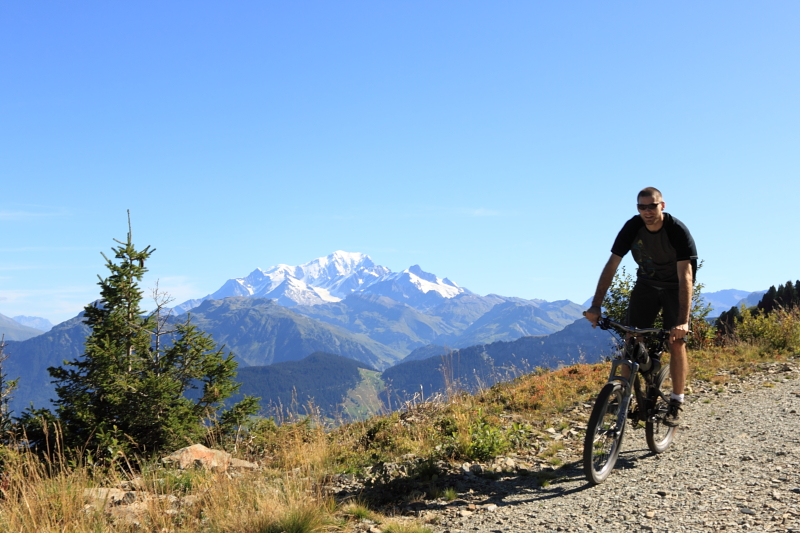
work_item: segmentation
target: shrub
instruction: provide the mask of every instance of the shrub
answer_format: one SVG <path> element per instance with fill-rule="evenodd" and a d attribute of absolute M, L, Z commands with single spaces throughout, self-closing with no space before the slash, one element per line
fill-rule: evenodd
<path fill-rule="evenodd" d="M 743 311 L 741 320 L 736 329 L 736 334 L 740 340 L 760 345 L 766 348 L 781 351 L 800 351 L 800 308 L 788 309 L 778 308 L 769 313 L 759 310 L 752 312 Z"/>
<path fill-rule="evenodd" d="M 506 437 L 500 429 L 490 424 L 484 420 L 479 420 L 472 426 L 470 435 L 471 439 L 467 452 L 469 458 L 476 460 L 486 460 L 498 456 L 507 450 L 511 446 Z"/>

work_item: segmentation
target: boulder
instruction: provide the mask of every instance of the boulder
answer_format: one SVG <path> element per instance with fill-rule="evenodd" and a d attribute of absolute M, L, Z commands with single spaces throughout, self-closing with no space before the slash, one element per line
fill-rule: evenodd
<path fill-rule="evenodd" d="M 212 450 L 200 444 L 196 444 L 181 449 L 162 459 L 163 463 L 176 466 L 181 469 L 196 468 L 202 468 L 216 472 L 225 472 L 229 469 L 248 470 L 254 470 L 258 469 L 258 465 L 254 463 L 234 458 L 229 453 L 219 450 Z"/>
<path fill-rule="evenodd" d="M 232 456 L 228 453 L 223 451 L 210 449 L 200 444 L 196 444 L 181 449 L 162 459 L 163 463 L 176 466 L 181 469 L 196 468 L 202 468 L 216 472 L 224 472 L 230 467 Z"/>

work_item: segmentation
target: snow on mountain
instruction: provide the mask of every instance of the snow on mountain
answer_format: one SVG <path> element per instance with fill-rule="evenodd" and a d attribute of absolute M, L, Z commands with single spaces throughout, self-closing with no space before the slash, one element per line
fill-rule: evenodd
<path fill-rule="evenodd" d="M 442 279 L 430 273 L 423 271 L 418 264 L 398 273 L 390 273 L 384 276 L 380 281 L 390 281 L 398 283 L 406 284 L 425 294 L 432 291 L 444 298 L 452 298 L 467 291 L 446 278 Z"/>
<path fill-rule="evenodd" d="M 344 298 L 350 293 L 370 285 L 383 276 L 392 273 L 389 269 L 375 264 L 370 257 L 364 254 L 337 251 L 327 257 L 319 258 L 298 267 L 298 278 L 311 286 L 325 289 L 339 299 Z"/>
<path fill-rule="evenodd" d="M 371 285 L 365 288 L 362 292 L 385 296 L 419 309 L 427 309 L 437 305 L 446 299 L 454 298 L 462 294 L 472 294 L 471 292 L 459 286 L 446 278 L 443 279 L 422 270 L 417 264 L 399 273 L 390 273 L 377 280 Z"/>
<path fill-rule="evenodd" d="M 285 307 L 290 307 L 296 305 L 316 305 L 332 301 L 340 301 L 340 298 L 333 297 L 326 289 L 314 287 L 296 278 L 288 277 L 271 291 L 262 296 L 274 300 L 279 304 Z"/>
<path fill-rule="evenodd" d="M 221 299 L 232 296 L 264 297 L 274 299 L 283 306 L 304 305 L 316 305 L 327 302 L 338 302 L 351 293 L 370 286 L 392 272 L 388 268 L 375 264 L 371 258 L 365 254 L 337 251 L 327 256 L 319 258 L 298 266 L 279 264 L 266 270 L 256 269 L 244 278 L 230 279 L 217 291 L 201 299 L 190 300 L 175 307 L 174 311 L 179 314 L 188 311 L 207 299 Z"/>

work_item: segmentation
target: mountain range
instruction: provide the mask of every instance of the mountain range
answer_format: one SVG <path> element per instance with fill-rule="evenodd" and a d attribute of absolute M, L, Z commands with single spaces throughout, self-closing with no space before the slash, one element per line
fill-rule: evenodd
<path fill-rule="evenodd" d="M 334 354 L 356 361 L 375 372 L 383 371 L 404 359 L 411 353 L 428 345 L 447 346 L 451 349 L 518 339 L 523 336 L 546 335 L 560 330 L 580 317 L 583 308 L 567 300 L 551 302 L 493 295 L 481 296 L 424 270 L 416 264 L 398 273 L 376 264 L 367 255 L 340 251 L 298 266 L 279 265 L 265 270 L 257 269 L 247 276 L 228 280 L 215 292 L 202 298 L 185 302 L 172 309 L 173 321 L 191 319 L 199 328 L 211 334 L 216 342 L 232 352 L 242 369 L 298 361 L 315 352 Z M 81 354 L 88 330 L 79 315 L 38 336 L 9 342 L 6 351 L 10 358 L 6 366 L 9 376 L 22 378 L 11 408 L 18 410 L 33 402 L 39 406 L 55 395 L 46 370 L 50 366 L 59 366 Z"/>
<path fill-rule="evenodd" d="M 180 314 L 196 307 L 204 300 L 240 296 L 271 299 L 286 307 L 301 305 L 309 306 L 338 302 L 355 292 L 382 295 L 418 308 L 438 304 L 444 299 L 470 293 L 446 278 L 442 279 L 423 271 L 417 264 L 397 273 L 375 263 L 366 254 L 337 251 L 329 255 L 298 266 L 278 265 L 265 270 L 257 268 L 246 277 L 230 279 L 217 291 L 202 298 L 189 300 L 175 307 L 175 313 Z"/>
<path fill-rule="evenodd" d="M 702 293 L 704 300 L 713 308 L 709 317 L 718 317 L 722 312 L 727 311 L 732 307 L 737 307 L 743 304 L 747 307 L 751 307 L 757 305 L 763 295 L 767 292 L 767 290 L 751 292 L 734 289 L 729 289 L 708 293 Z"/>
<path fill-rule="evenodd" d="M 46 331 L 24 324 L 15 319 L 13 319 L 2 314 L 0 314 L 0 335 L 2 335 L 6 341 L 21 341 L 29 339 L 42 334 Z"/>
<path fill-rule="evenodd" d="M 552 302 L 494 295 L 481 296 L 424 270 L 417 264 L 397 273 L 374 263 L 368 255 L 338 251 L 299 266 L 279 265 L 226 281 L 216 292 L 195 300 L 188 300 L 172 309 L 172 321 L 190 320 L 236 357 L 244 390 L 256 390 L 271 404 L 285 402 L 287 393 L 278 384 L 292 387 L 293 394 L 314 396 L 309 384 L 338 374 L 324 369 L 346 360 L 348 392 L 356 374 L 374 385 L 368 390 L 383 391 L 381 400 L 388 405 L 402 391 L 441 392 L 448 380 L 455 380 L 467 387 L 493 382 L 496 376 L 512 367 L 567 365 L 603 350 L 607 335 L 598 337 L 580 316 L 585 307 L 566 300 Z M 55 393 L 46 369 L 81 356 L 88 331 L 81 314 L 43 333 L 0 315 L 0 327 L 9 327 L 6 369 L 9 378 L 22 378 L 10 406 L 17 412 L 33 402 L 36 407 L 45 406 Z M 442 373 L 442 357 L 458 354 L 459 370 L 447 379 Z M 730 300 L 742 296 L 734 291 L 711 293 L 726 310 Z M 326 409 L 336 394 L 346 399 L 344 383 L 326 389 Z M 307 383 L 291 382 L 301 375 Z M 311 354 L 328 354 L 308 359 Z"/>

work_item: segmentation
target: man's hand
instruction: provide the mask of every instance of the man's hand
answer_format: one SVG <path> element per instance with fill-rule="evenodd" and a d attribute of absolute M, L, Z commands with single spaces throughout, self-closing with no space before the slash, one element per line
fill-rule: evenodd
<path fill-rule="evenodd" d="M 596 306 L 593 306 L 583 313 L 586 318 L 592 323 L 592 327 L 595 328 L 601 315 L 601 309 Z"/>
<path fill-rule="evenodd" d="M 674 343 L 681 340 L 684 340 L 686 336 L 689 332 L 689 327 L 688 323 L 684 323 L 673 327 L 670 331 L 670 343 Z"/>

